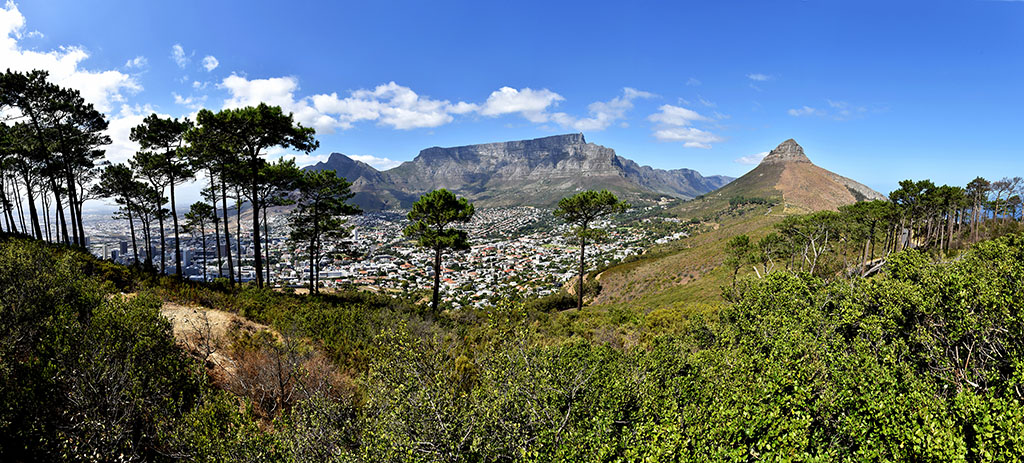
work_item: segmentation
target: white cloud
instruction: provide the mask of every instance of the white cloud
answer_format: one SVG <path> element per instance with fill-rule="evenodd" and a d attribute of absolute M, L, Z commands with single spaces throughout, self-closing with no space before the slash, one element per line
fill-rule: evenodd
<path fill-rule="evenodd" d="M 183 105 L 195 111 L 197 111 L 203 107 L 207 99 L 207 95 L 182 97 L 182 95 L 172 92 L 172 95 L 176 104 Z"/>
<path fill-rule="evenodd" d="M 721 137 L 705 130 L 691 127 L 694 122 L 703 121 L 711 121 L 708 118 L 688 108 L 666 104 L 661 106 L 658 112 L 649 116 L 648 119 L 658 125 L 653 132 L 654 137 L 660 141 L 671 142 L 682 142 L 684 147 L 691 148 L 711 148 L 711 143 L 723 141 Z"/>
<path fill-rule="evenodd" d="M 402 163 L 401 161 L 397 161 L 386 158 L 383 158 L 370 155 L 350 155 L 349 157 L 355 160 L 363 162 L 372 166 L 380 170 L 387 170 L 396 167 Z"/>
<path fill-rule="evenodd" d="M 262 79 L 249 79 L 233 74 L 221 81 L 218 87 L 227 90 L 231 96 L 224 101 L 223 108 L 230 109 L 256 105 L 263 103 L 274 106 L 280 106 L 284 111 L 293 113 L 296 120 L 304 125 L 313 127 L 319 132 L 330 132 L 339 127 L 348 128 L 348 126 L 329 116 L 318 111 L 309 105 L 307 99 L 296 99 L 294 94 L 298 88 L 298 80 L 294 77 L 282 77 Z"/>
<path fill-rule="evenodd" d="M 483 116 L 497 116 L 507 114 L 518 113 L 531 122 L 538 123 L 548 122 L 549 117 L 545 112 L 549 106 L 565 99 L 561 96 L 547 89 L 535 90 L 528 88 L 520 90 L 509 87 L 503 87 L 491 93 L 479 111 Z"/>
<path fill-rule="evenodd" d="M 834 110 L 832 116 L 834 119 L 841 120 L 845 120 L 857 117 L 868 111 L 866 107 L 853 105 L 844 101 L 840 101 L 826 100 L 831 108 Z"/>
<path fill-rule="evenodd" d="M 770 152 L 760 152 L 735 159 L 734 162 L 741 164 L 751 165 L 755 165 L 760 163 Z"/>
<path fill-rule="evenodd" d="M 794 117 L 809 116 L 828 118 L 841 121 L 856 118 L 862 116 L 868 112 L 868 108 L 861 106 L 851 104 L 845 101 L 826 100 L 829 109 L 814 108 L 806 105 L 799 108 L 788 109 L 787 114 Z"/>
<path fill-rule="evenodd" d="M 623 89 L 623 95 L 606 102 L 594 102 L 588 106 L 590 117 L 586 118 L 577 118 L 561 112 L 550 115 L 550 119 L 564 127 L 572 128 L 578 131 L 595 131 L 604 130 L 615 122 L 624 118 L 627 111 L 634 107 L 633 100 L 641 98 L 653 98 L 654 94 L 627 87 Z"/>
<path fill-rule="evenodd" d="M 146 116 L 155 113 L 154 109 L 148 105 L 144 106 L 123 104 L 117 114 L 110 115 L 108 128 L 105 133 L 111 137 L 112 144 L 105 146 L 106 159 L 113 163 L 120 163 L 125 162 L 135 154 L 140 148 L 139 144 L 130 140 L 131 129 L 140 124 Z M 159 114 L 160 117 L 167 118 L 172 117 L 167 114 Z"/>
<path fill-rule="evenodd" d="M 806 105 L 800 108 L 792 108 L 787 111 L 788 115 L 796 117 L 815 115 L 819 116 L 824 115 L 825 111 L 811 107 Z"/>
<path fill-rule="evenodd" d="M 188 63 L 189 58 L 185 53 L 183 47 L 179 44 L 172 45 L 171 56 L 178 67 L 184 69 Z"/>
<path fill-rule="evenodd" d="M 719 142 L 723 141 L 723 139 L 709 132 L 691 127 L 669 127 L 656 130 L 654 133 L 655 138 L 661 141 L 674 142 L 683 142 L 683 146 L 689 148 L 711 148 L 711 143 Z"/>
<path fill-rule="evenodd" d="M 75 46 L 63 46 L 56 50 L 46 51 L 24 50 L 19 44 L 19 39 L 36 35 L 25 31 L 25 19 L 14 3 L 9 0 L 0 10 L 0 61 L 4 69 L 23 72 L 39 69 L 48 71 L 50 75 L 49 80 L 56 84 L 78 90 L 86 101 L 95 105 L 97 109 L 104 112 L 108 111 L 117 103 L 124 102 L 126 94 L 133 94 L 143 89 L 134 76 L 114 70 L 88 70 L 81 67 L 82 63 L 89 57 L 89 53 L 83 48 Z"/>
<path fill-rule="evenodd" d="M 349 97 L 341 98 L 336 93 L 315 95 L 310 98 L 314 108 L 322 113 L 335 115 L 344 127 L 351 127 L 352 123 L 363 120 L 376 121 L 380 124 L 403 130 L 436 127 L 452 122 L 454 118 L 451 114 L 466 114 L 478 109 L 478 105 L 462 102 L 453 104 L 446 100 L 437 100 L 421 96 L 409 88 L 392 82 L 378 86 L 371 90 L 363 89 L 352 91 Z"/>
<path fill-rule="evenodd" d="M 133 69 L 131 68 L 138 69 L 148 66 L 148 60 L 143 56 L 138 56 L 134 58 L 127 61 L 124 68 Z"/>
<path fill-rule="evenodd" d="M 754 73 L 750 74 L 746 74 L 748 79 L 760 82 L 771 80 L 773 76 L 765 74 L 759 73 Z"/>
<path fill-rule="evenodd" d="M 659 112 L 651 115 L 648 118 L 650 121 L 666 125 L 677 126 L 686 126 L 690 125 L 695 121 L 707 121 L 708 119 L 695 111 L 682 107 L 665 104 L 659 107 Z"/>
<path fill-rule="evenodd" d="M 453 114 L 464 114 L 477 110 L 478 105 L 462 102 L 453 104 L 446 100 L 437 100 L 421 96 L 411 89 L 392 82 L 380 85 L 372 89 L 361 89 L 350 92 L 350 96 L 343 98 L 336 93 L 322 94 L 298 98 L 295 94 L 299 87 L 296 77 L 283 77 L 263 79 L 249 79 L 233 74 L 223 80 L 219 87 L 227 89 L 231 96 L 224 103 L 224 108 L 234 108 L 264 103 L 281 106 L 284 110 L 294 113 L 296 120 L 323 132 L 352 128 L 356 121 L 375 121 L 379 124 L 402 130 L 436 127 L 453 122 Z"/>
<path fill-rule="evenodd" d="M 689 86 L 697 86 L 701 85 L 701 81 L 695 78 L 692 77 L 687 80 L 686 85 Z"/>
<path fill-rule="evenodd" d="M 215 70 L 219 65 L 219 61 L 213 56 L 208 55 L 203 58 L 202 63 L 203 67 L 209 72 Z"/>

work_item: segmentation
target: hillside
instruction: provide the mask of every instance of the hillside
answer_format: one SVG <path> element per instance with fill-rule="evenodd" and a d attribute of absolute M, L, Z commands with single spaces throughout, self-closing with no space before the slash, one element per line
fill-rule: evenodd
<path fill-rule="evenodd" d="M 560 198 L 585 189 L 607 189 L 626 199 L 669 197 L 688 199 L 711 191 L 729 182 L 732 178 L 721 176 L 704 177 L 699 172 L 688 169 L 662 170 L 640 165 L 616 154 L 613 149 L 587 142 L 582 134 L 568 134 L 535 139 L 444 148 L 434 147 L 422 150 L 416 158 L 389 170 L 381 172 L 339 153 L 332 154 L 328 161 L 308 167 L 315 170 L 332 169 L 353 183 L 354 202 L 367 210 L 406 207 L 421 194 L 439 188 L 446 188 L 470 199 L 479 207 L 534 205 L 551 206 Z"/>
<path fill-rule="evenodd" d="M 862 184 L 817 166 L 805 154 L 802 147 L 793 139 L 788 139 L 774 149 L 751 171 L 730 183 L 706 196 L 712 200 L 717 199 L 727 201 L 732 198 L 745 197 L 776 198 L 780 199 L 784 208 L 805 212 L 825 210 L 837 210 L 840 206 L 864 200 L 886 200 L 886 196 L 873 190 Z M 695 206 L 697 210 L 707 208 L 708 203 L 699 203 Z"/>
<path fill-rule="evenodd" d="M 836 210 L 841 206 L 863 200 L 886 199 L 883 195 L 857 182 L 814 165 L 795 141 L 789 138 L 770 152 L 756 168 L 725 186 L 702 197 L 679 205 L 670 212 L 686 221 L 698 221 L 705 225 L 704 232 L 648 251 L 642 259 L 610 268 L 600 274 L 600 282 L 604 288 L 595 303 L 599 305 L 628 304 L 643 307 L 653 307 L 666 304 L 675 305 L 720 301 L 721 286 L 729 281 L 727 273 L 720 268 L 725 258 L 726 243 L 734 236 L 745 234 L 756 240 L 768 234 L 776 223 L 790 215 L 826 210 Z"/>
<path fill-rule="evenodd" d="M 669 305 L 634 313 L 608 310 L 609 327 L 585 325 L 594 308 L 555 315 L 524 310 L 521 304 L 506 302 L 497 310 L 432 313 L 387 297 L 358 293 L 304 296 L 222 285 L 184 283 L 103 262 L 72 248 L 0 236 L 0 442 L 0 461 L 347 461 L 359 462 L 498 461 L 681 461 L 780 460 L 797 455 L 816 461 L 1000 461 L 985 455 L 1018 455 L 1024 412 L 1019 394 L 1023 321 L 1010 309 L 1020 302 L 1024 278 L 1024 234 L 983 242 L 949 262 L 932 262 L 918 251 L 896 253 L 882 276 L 833 282 L 782 272 L 747 282 L 732 304 L 722 304 L 714 312 L 686 314 Z M 963 352 L 981 353 L 965 361 Z"/>

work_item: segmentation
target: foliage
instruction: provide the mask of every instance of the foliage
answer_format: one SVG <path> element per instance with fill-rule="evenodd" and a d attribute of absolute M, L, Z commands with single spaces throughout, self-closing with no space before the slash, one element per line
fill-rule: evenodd
<path fill-rule="evenodd" d="M 585 246 L 588 239 L 592 241 L 598 240 L 604 236 L 604 230 L 589 228 L 593 221 L 608 215 L 625 211 L 629 208 L 628 204 L 619 200 L 615 195 L 606 190 L 597 191 L 587 190 L 568 197 L 562 198 L 554 212 L 554 216 L 562 218 L 565 222 L 574 226 L 572 236 L 580 243 L 580 263 L 577 281 L 577 308 L 582 309 L 584 296 L 585 252 Z"/>
<path fill-rule="evenodd" d="M 469 248 L 468 232 L 451 226 L 455 224 L 470 222 L 475 210 L 473 205 L 464 198 L 457 198 L 455 194 L 445 189 L 438 189 L 425 194 L 415 202 L 407 216 L 412 223 L 402 231 L 405 236 L 415 239 L 418 245 L 434 250 L 434 263 L 433 267 L 434 279 L 431 309 L 437 311 L 439 300 L 439 291 L 442 253 L 446 250 L 461 251 Z"/>

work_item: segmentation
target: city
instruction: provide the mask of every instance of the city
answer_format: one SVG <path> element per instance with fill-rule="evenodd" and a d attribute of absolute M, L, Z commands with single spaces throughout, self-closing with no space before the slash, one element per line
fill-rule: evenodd
<path fill-rule="evenodd" d="M 556 292 L 578 273 L 579 247 L 567 237 L 570 228 L 553 216 L 550 209 L 526 206 L 479 209 L 465 229 L 470 235 L 471 247 L 468 251 L 444 253 L 441 280 L 442 299 L 456 309 L 467 306 L 486 307 L 499 297 L 545 296 Z M 320 280 L 326 288 L 356 287 L 372 291 L 397 293 L 430 288 L 433 276 L 431 253 L 403 236 L 402 230 L 408 223 L 404 211 L 380 211 L 349 217 L 350 237 L 327 247 L 332 251 L 320 263 Z M 658 216 L 674 201 L 664 200 L 634 208 L 627 213 L 593 224 L 608 233 L 605 240 L 587 246 L 587 270 L 602 268 L 642 252 L 650 246 L 689 236 L 687 230 L 676 218 Z M 283 210 L 269 215 L 269 280 L 275 289 L 294 288 L 302 292 L 309 282 L 309 259 L 303 249 L 288 239 L 287 215 Z M 88 247 L 95 256 L 130 265 L 134 257 L 126 222 L 98 214 L 86 219 Z M 200 237 L 182 233 L 182 262 L 184 275 L 193 281 L 212 280 L 229 275 L 226 259 L 218 260 L 212 225 L 206 232 L 206 250 Z M 241 239 L 236 239 L 237 223 L 232 215 L 230 219 L 232 250 L 234 267 L 235 275 L 245 282 L 255 280 L 251 236 L 242 228 Z M 174 273 L 174 233 L 167 232 L 165 237 L 166 273 Z M 149 247 L 155 267 L 160 268 L 160 247 L 158 237 Z M 140 243 L 140 262 L 146 262 L 146 247 Z M 666 224 L 673 233 L 664 234 Z M 243 208 L 243 225 L 247 223 Z"/>

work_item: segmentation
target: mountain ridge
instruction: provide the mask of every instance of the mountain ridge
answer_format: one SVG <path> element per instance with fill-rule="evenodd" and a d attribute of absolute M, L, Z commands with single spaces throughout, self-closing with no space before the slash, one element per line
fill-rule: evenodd
<path fill-rule="evenodd" d="M 712 191 L 728 183 L 733 178 L 719 175 L 705 177 L 693 169 L 663 170 L 641 165 L 617 154 L 613 149 L 587 142 L 582 132 L 531 139 L 449 147 L 432 147 L 424 149 L 413 159 L 391 169 L 380 171 L 340 153 L 332 153 L 327 161 L 306 168 L 316 170 L 332 169 L 353 183 L 354 202 L 365 209 L 408 207 L 419 195 L 438 188 L 447 188 L 485 207 L 523 205 L 550 206 L 563 196 L 587 189 L 607 189 L 627 199 L 650 198 L 665 196 L 687 199 Z"/>

